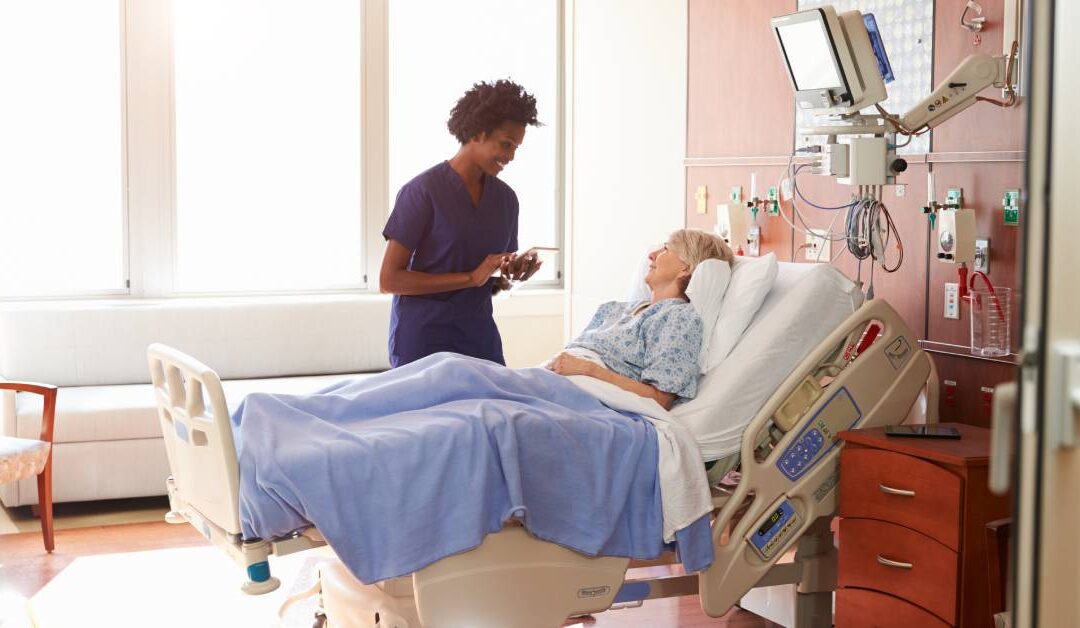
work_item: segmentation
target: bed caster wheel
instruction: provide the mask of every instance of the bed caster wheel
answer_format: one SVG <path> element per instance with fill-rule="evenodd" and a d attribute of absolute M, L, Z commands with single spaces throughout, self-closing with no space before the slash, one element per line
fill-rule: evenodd
<path fill-rule="evenodd" d="M 280 580 L 274 576 L 262 582 L 249 581 L 245 582 L 241 587 L 243 592 L 250 595 L 259 595 L 267 593 L 277 589 L 280 585 Z"/>
<path fill-rule="evenodd" d="M 164 518 L 167 523 L 172 524 L 180 524 L 187 523 L 187 519 L 178 511 L 171 510 L 165 514 Z"/>

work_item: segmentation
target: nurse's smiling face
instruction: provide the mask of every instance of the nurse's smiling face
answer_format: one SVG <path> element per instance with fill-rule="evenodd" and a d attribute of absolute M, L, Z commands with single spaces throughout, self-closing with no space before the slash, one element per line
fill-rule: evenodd
<path fill-rule="evenodd" d="M 525 125 L 517 122 L 505 122 L 489 133 L 482 133 L 472 139 L 469 144 L 474 161 L 487 176 L 496 177 L 514 157 L 517 149 L 523 141 L 525 133 Z"/>

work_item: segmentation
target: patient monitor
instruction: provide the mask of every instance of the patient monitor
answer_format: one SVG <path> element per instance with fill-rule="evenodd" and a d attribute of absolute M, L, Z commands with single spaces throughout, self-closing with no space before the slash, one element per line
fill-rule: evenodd
<path fill-rule="evenodd" d="M 912 136 L 921 134 L 942 123 L 979 100 L 1006 107 L 1016 103 L 1013 87 L 1017 42 L 1011 42 L 1003 55 L 994 57 L 984 54 L 969 55 L 927 98 L 901 116 L 891 115 L 879 103 L 887 98 L 885 82 L 892 80 L 892 70 L 873 15 L 850 11 L 838 14 L 831 5 L 773 18 L 771 23 L 794 89 L 796 105 L 817 115 L 816 126 L 799 128 L 801 134 L 826 136 L 825 144 L 807 150 L 819 155 L 813 167 L 816 173 L 837 177 L 839 182 L 855 186 L 876 186 L 895 183 L 895 176 L 906 169 L 906 162 L 895 155 L 896 135 Z M 979 92 L 992 85 L 1002 88 L 1007 96 L 1001 101 L 979 96 Z M 849 143 L 838 143 L 837 138 L 853 138 Z M 860 113 L 871 107 L 875 108 L 868 114 Z"/>
<path fill-rule="evenodd" d="M 797 107 L 819 113 L 854 114 L 887 98 L 882 72 L 877 67 L 881 63 L 888 67 L 883 46 L 873 47 L 864 19 L 874 20 L 872 15 L 862 16 L 857 10 L 838 15 L 832 5 L 774 18 L 772 24 L 794 88 Z M 882 55 L 875 59 L 875 53 Z"/>

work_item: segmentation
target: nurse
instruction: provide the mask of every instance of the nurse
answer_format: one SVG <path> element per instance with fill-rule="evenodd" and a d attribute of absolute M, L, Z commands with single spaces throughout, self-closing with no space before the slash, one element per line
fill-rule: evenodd
<path fill-rule="evenodd" d="M 382 234 L 388 242 L 380 272 L 380 290 L 394 295 L 390 323 L 389 350 L 391 366 L 397 367 L 437 352 L 449 351 L 505 364 L 501 339 L 492 315 L 492 294 L 507 282 L 490 277 L 497 271 L 514 280 L 528 280 L 541 264 L 514 254 L 518 247 L 518 201 L 514 191 L 497 177 L 523 142 L 526 126 L 538 124 L 535 98 L 517 84 L 507 80 L 477 83 L 458 100 L 447 123 L 450 133 L 461 143 L 457 154 L 418 175 L 402 187 Z"/>

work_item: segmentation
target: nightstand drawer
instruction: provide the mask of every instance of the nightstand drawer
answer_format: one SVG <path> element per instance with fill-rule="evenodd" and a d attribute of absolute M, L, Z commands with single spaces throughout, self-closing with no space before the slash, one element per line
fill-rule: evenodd
<path fill-rule="evenodd" d="M 956 623 L 958 568 L 958 554 L 942 544 L 919 533 L 902 526 L 868 519 L 841 519 L 839 535 L 840 550 L 838 584 L 843 587 L 855 587 L 883 592 L 908 601 L 931 612 L 950 625 Z"/>
<path fill-rule="evenodd" d="M 841 455 L 839 516 L 847 518 L 866 518 L 894 522 L 920 532 L 939 541 L 956 552 L 960 549 L 960 523 L 962 478 L 932 463 L 907 455 L 876 449 L 845 448 Z"/>
<path fill-rule="evenodd" d="M 948 628 L 948 624 L 926 610 L 893 596 L 873 591 L 854 588 L 847 588 L 836 591 L 836 607 L 835 624 L 837 628 Z"/>

